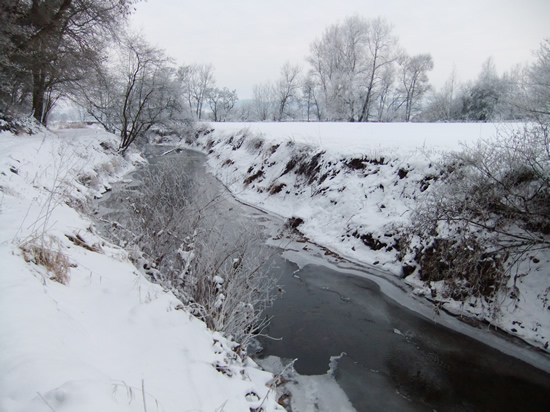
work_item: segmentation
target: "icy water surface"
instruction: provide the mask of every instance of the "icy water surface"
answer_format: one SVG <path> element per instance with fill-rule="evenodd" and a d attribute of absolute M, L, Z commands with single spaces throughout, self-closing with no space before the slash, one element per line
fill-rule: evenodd
<path fill-rule="evenodd" d="M 268 312 L 274 317 L 266 333 L 281 340 L 260 339 L 264 349 L 258 357 L 276 356 L 286 360 L 296 359 L 295 370 L 302 375 L 326 375 L 331 357 L 345 353 L 337 362 L 334 371 L 325 381 L 335 381 L 341 387 L 357 411 L 550 411 L 550 375 L 513 357 L 508 356 L 476 340 L 441 326 L 429 319 L 405 308 L 382 293 L 378 285 L 368 279 L 352 275 L 331 266 L 307 264 L 301 268 L 278 254 L 271 265 L 273 275 L 279 277 L 285 293 Z M 187 151 L 162 157 L 154 157 L 167 149 L 153 148 L 149 154 L 157 168 L 166 159 L 180 159 L 182 166 L 205 188 L 225 190 L 222 185 L 206 173 L 205 158 L 201 153 Z M 217 213 L 227 213 L 226 220 L 244 219 L 255 225 L 281 226 L 281 222 L 268 217 L 259 211 L 228 200 L 228 207 L 217 208 Z M 314 397 L 304 410 L 334 411 L 334 405 L 329 408 Z M 307 389 L 288 384 L 294 390 L 311 393 L 320 390 L 312 379 Z"/>
<path fill-rule="evenodd" d="M 287 267 L 281 280 L 286 292 L 269 311 L 275 317 L 267 331 L 272 336 L 283 336 L 283 341 L 262 340 L 265 354 L 290 359 L 298 358 L 294 368 L 301 374 L 324 374 L 327 370 L 330 357 L 345 353 L 338 362 L 335 377 L 357 410 L 382 411 L 550 411 L 550 375 L 487 346 L 473 339 L 438 325 L 400 306 L 382 294 L 375 282 L 341 273 L 322 266 L 308 265 L 299 270 L 288 262 L 280 262 Z"/>

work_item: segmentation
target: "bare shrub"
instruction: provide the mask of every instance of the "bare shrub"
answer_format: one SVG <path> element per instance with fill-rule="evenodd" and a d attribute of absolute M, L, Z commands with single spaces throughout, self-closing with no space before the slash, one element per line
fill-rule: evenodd
<path fill-rule="evenodd" d="M 102 141 L 101 143 L 100 141 L 100 146 L 107 152 L 111 153 L 115 153 L 117 149 L 115 145 L 111 142 L 107 141 Z"/>
<path fill-rule="evenodd" d="M 301 225 L 305 222 L 304 221 L 302 218 L 296 217 L 290 217 L 285 223 L 285 228 L 290 229 L 296 229 Z"/>
<path fill-rule="evenodd" d="M 272 195 L 279 193 L 286 187 L 286 185 L 285 183 L 273 182 L 269 189 L 269 194 Z"/>
<path fill-rule="evenodd" d="M 22 244 L 20 248 L 23 253 L 23 256 L 25 260 L 44 267 L 53 275 L 50 279 L 65 285 L 69 282 L 69 272 L 70 264 L 68 259 L 62 251 L 58 242 L 53 237 L 46 237 L 39 239 L 35 239 Z"/>
<path fill-rule="evenodd" d="M 246 345 L 250 337 L 266 326 L 266 319 L 261 319 L 261 314 L 265 308 L 271 306 L 277 295 L 276 279 L 267 274 L 267 261 L 269 257 L 265 250 L 258 245 L 261 240 L 259 233 L 252 233 L 243 227 L 228 235 L 222 226 L 207 224 L 199 230 L 194 238 L 192 254 L 185 261 L 186 265 L 184 289 L 185 294 L 190 298 L 187 303 L 194 314 L 205 321 L 212 329 L 225 332 L 238 342 Z"/>
<path fill-rule="evenodd" d="M 261 169 L 260 169 L 253 174 L 252 174 L 246 178 L 245 178 L 243 182 L 245 186 L 247 186 L 256 180 L 257 180 L 263 177 L 264 175 L 264 171 Z"/>
<path fill-rule="evenodd" d="M 420 277 L 427 282 L 441 280 L 445 281 L 447 295 L 460 301 L 470 296 L 481 296 L 490 301 L 500 292 L 507 292 L 504 288 L 516 265 L 530 253 L 550 247 L 550 141 L 548 124 L 527 124 L 523 129 L 503 134 L 452 154 L 440 166 L 442 178 L 432 183 L 418 200 L 418 204 L 412 215 L 412 223 L 407 241 L 409 256 L 413 255 L 420 267 Z"/>
<path fill-rule="evenodd" d="M 179 161 L 168 161 L 156 168 L 149 167 L 140 178 L 140 182 L 113 194 L 114 202 L 121 211 L 114 216 L 119 221 L 108 230 L 122 246 L 135 248 L 132 254 L 135 264 L 154 280 L 173 292 L 196 316 L 205 321 L 210 328 L 224 332 L 240 343 L 245 344 L 252 335 L 259 332 L 265 324 L 261 316 L 262 310 L 271 305 L 276 296 L 276 280 L 267 274 L 266 263 L 270 255 L 262 246 L 261 233 L 248 225 L 239 224 L 237 218 L 231 221 L 223 220 L 222 208 L 228 209 L 223 196 L 208 184 L 199 187 L 183 169 Z"/>
<path fill-rule="evenodd" d="M 444 281 L 445 288 L 443 297 L 461 301 L 471 296 L 481 298 L 488 298 L 505 283 L 506 278 L 502 263 L 505 257 L 493 252 L 486 251 L 474 236 L 455 239 L 435 239 L 433 243 L 419 252 L 417 258 L 420 264 L 420 279 L 426 282 L 439 281 Z"/>
<path fill-rule="evenodd" d="M 119 157 L 114 157 L 109 160 L 98 165 L 94 169 L 100 176 L 105 174 L 111 176 L 116 173 L 122 168 L 123 164 L 123 160 Z"/>
<path fill-rule="evenodd" d="M 97 174 L 93 172 L 87 172 L 84 172 L 77 176 L 77 181 L 84 186 L 90 188 L 97 190 L 99 187 L 99 180 Z"/>

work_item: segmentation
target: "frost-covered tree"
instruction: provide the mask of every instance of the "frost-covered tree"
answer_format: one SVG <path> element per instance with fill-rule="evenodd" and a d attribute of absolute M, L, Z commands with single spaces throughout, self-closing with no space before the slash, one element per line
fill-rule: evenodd
<path fill-rule="evenodd" d="M 415 56 L 402 55 L 399 59 L 400 74 L 401 80 L 401 85 L 404 102 L 404 121 L 409 122 L 416 110 L 422 98 L 430 88 L 427 72 L 433 70 L 433 61 L 431 55 L 427 54 L 420 54 Z"/>
<path fill-rule="evenodd" d="M 311 76 L 308 76 L 302 84 L 301 102 L 305 110 L 305 117 L 308 122 L 313 118 L 319 121 L 323 118 L 321 110 L 321 104 L 319 98 L 320 90 Z"/>
<path fill-rule="evenodd" d="M 392 110 L 394 101 L 392 98 L 392 93 L 393 95 L 396 73 L 395 67 L 392 63 L 385 66 L 381 74 L 380 78 L 378 98 L 376 110 L 376 121 L 390 121 L 394 119 Z"/>
<path fill-rule="evenodd" d="M 526 115 L 521 103 L 523 94 L 523 88 L 522 86 L 525 82 L 525 67 L 519 63 L 513 67 L 502 75 L 500 81 L 500 91 L 501 95 L 497 106 L 495 110 L 495 120 L 499 121 L 514 120 L 526 120 Z"/>
<path fill-rule="evenodd" d="M 359 111 L 358 90 L 358 79 L 366 37 L 366 22 L 358 17 L 347 18 L 342 24 L 336 24 L 327 28 L 320 39 L 314 41 L 310 47 L 311 51 L 308 60 L 312 67 L 311 73 L 319 84 L 323 95 L 323 102 L 328 120 L 354 120 L 355 114 Z"/>
<path fill-rule="evenodd" d="M 275 115 L 275 94 L 273 85 L 268 82 L 263 84 L 253 85 L 253 114 L 257 120 L 261 121 L 265 121 L 273 119 Z"/>
<path fill-rule="evenodd" d="M 388 85 L 382 80 L 387 80 L 388 71 L 385 69 L 396 60 L 396 51 L 397 39 L 392 33 L 393 28 L 388 22 L 380 18 L 369 21 L 367 38 L 366 71 L 365 81 L 361 83 L 363 91 L 361 114 L 357 120 L 369 122 L 372 108 L 377 97 L 379 97 L 380 89 L 380 85 Z"/>
<path fill-rule="evenodd" d="M 308 61 L 311 66 L 311 76 L 316 81 L 323 96 L 323 105 L 325 109 L 327 119 L 335 120 L 366 121 L 371 120 L 381 92 L 387 93 L 387 83 L 389 70 L 384 70 L 395 61 L 396 55 L 397 39 L 393 36 L 391 25 L 381 18 L 373 19 L 365 19 L 358 16 L 348 18 L 341 23 L 330 26 L 326 29 L 321 38 L 311 43 Z"/>
<path fill-rule="evenodd" d="M 253 101 L 248 100 L 240 103 L 235 110 L 235 118 L 239 121 L 245 122 L 252 121 L 256 120 L 255 115 L 255 109 Z"/>
<path fill-rule="evenodd" d="M 103 39 L 117 32 L 121 22 L 132 10 L 135 0 L 35 0 L 31 1 L 3 0 L 0 6 L 0 35 L 2 47 L 2 57 L 0 61 L 0 96 L 1 104 L 4 108 L 17 106 L 31 110 L 34 118 L 43 123 L 47 122 L 47 115 L 61 94 L 66 93 L 67 88 L 86 78 L 89 67 L 98 62 L 104 45 Z"/>
<path fill-rule="evenodd" d="M 457 74 L 453 72 L 443 87 L 430 97 L 428 106 L 422 114 L 422 118 L 429 121 L 497 121 L 520 120 L 525 119 L 525 109 L 528 105 L 526 97 L 526 73 L 521 65 L 517 65 L 499 77 L 493 62 L 490 58 L 485 63 L 476 81 L 460 84 L 457 80 Z"/>
<path fill-rule="evenodd" d="M 530 115 L 540 120 L 546 118 L 550 117 L 550 39 L 546 39 L 541 44 L 539 49 L 536 53 L 536 60 L 528 69 L 526 83 L 527 101 L 526 108 Z"/>
<path fill-rule="evenodd" d="M 424 119 L 430 121 L 442 121 L 447 122 L 454 121 L 460 118 L 460 85 L 457 74 L 456 67 L 454 67 L 447 80 L 441 88 L 428 97 L 428 103 L 422 114 Z"/>
<path fill-rule="evenodd" d="M 183 66 L 178 69 L 178 78 L 182 86 L 184 96 L 189 106 L 195 115 L 197 120 L 202 120 L 203 110 L 209 95 L 215 87 L 214 68 L 212 64 L 193 64 L 191 65 Z"/>
<path fill-rule="evenodd" d="M 489 58 L 484 63 L 481 71 L 476 81 L 465 86 L 462 95 L 462 101 L 461 116 L 462 120 L 471 121 L 481 121 L 486 122 L 498 119 L 499 107 L 503 102 L 502 100 L 504 95 L 503 84 L 497 73 L 493 59 Z"/>
<path fill-rule="evenodd" d="M 228 120 L 238 100 L 236 90 L 229 90 L 226 86 L 222 89 L 216 88 L 211 89 L 206 98 L 207 102 L 212 114 L 212 120 L 216 122 Z"/>
<path fill-rule="evenodd" d="M 298 98 L 298 93 L 301 83 L 301 68 L 297 65 L 292 65 L 288 62 L 281 68 L 280 77 L 274 87 L 274 96 L 277 100 L 277 120 L 281 121 L 288 117 L 293 117 L 290 112 L 291 107 L 296 105 Z"/>

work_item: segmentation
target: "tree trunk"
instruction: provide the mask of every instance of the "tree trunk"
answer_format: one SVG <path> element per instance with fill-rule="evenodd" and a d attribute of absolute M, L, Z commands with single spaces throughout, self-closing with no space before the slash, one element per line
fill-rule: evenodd
<path fill-rule="evenodd" d="M 371 101 L 371 96 L 373 89 L 375 81 L 375 77 L 377 69 L 377 62 L 378 50 L 375 50 L 375 53 L 373 59 L 372 69 L 369 81 L 367 92 L 358 121 L 361 122 L 368 122 L 369 120 L 370 109 Z"/>
<path fill-rule="evenodd" d="M 40 69 L 36 68 L 33 71 L 33 87 L 32 104 L 33 116 L 36 120 L 42 124 L 46 125 L 46 120 L 44 114 L 44 110 L 45 82 L 44 75 Z"/>

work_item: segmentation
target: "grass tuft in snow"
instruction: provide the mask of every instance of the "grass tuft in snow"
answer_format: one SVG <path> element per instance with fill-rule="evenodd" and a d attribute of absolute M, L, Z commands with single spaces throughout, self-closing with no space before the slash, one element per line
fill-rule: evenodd
<path fill-rule="evenodd" d="M 30 262 L 42 266 L 48 270 L 53 276 L 49 278 L 64 285 L 68 284 L 69 280 L 69 271 L 70 265 L 69 260 L 63 252 L 59 243 L 55 238 L 46 235 L 46 237 L 29 241 L 19 245 L 26 262 Z"/>

